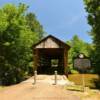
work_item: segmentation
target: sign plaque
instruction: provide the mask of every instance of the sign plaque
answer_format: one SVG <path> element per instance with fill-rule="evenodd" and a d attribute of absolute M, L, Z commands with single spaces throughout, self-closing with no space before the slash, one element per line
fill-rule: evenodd
<path fill-rule="evenodd" d="M 80 55 L 78 57 L 74 59 L 74 68 L 78 69 L 79 70 L 87 70 L 91 68 L 91 63 L 90 59 L 86 57 L 82 54 L 78 54 Z"/>

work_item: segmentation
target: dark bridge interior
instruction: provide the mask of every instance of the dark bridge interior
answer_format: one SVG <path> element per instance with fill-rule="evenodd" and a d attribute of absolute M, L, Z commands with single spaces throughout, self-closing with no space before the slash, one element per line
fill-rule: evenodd
<path fill-rule="evenodd" d="M 39 56 L 38 61 L 38 65 L 37 70 L 39 74 L 54 74 L 54 71 L 57 70 L 58 72 L 58 74 L 63 74 L 64 72 L 64 62 L 63 64 L 64 60 L 64 54 L 63 56 L 64 52 L 64 49 L 61 49 L 57 48 L 59 49 L 52 48 L 54 49 L 48 48 L 46 49 L 38 49 L 38 54 Z"/>

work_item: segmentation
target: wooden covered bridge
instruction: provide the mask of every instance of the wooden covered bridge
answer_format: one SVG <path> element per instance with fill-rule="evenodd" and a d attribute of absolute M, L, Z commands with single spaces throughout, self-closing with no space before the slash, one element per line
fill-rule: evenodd
<path fill-rule="evenodd" d="M 65 71 L 67 67 L 68 59 L 68 51 L 70 48 L 70 46 L 58 39 L 51 35 L 47 36 L 47 37 L 43 39 L 39 42 L 33 46 L 34 60 L 34 66 L 38 72 L 38 74 L 54 74 L 54 71 L 57 70 L 58 72 L 58 74 L 67 74 L 67 72 Z"/>

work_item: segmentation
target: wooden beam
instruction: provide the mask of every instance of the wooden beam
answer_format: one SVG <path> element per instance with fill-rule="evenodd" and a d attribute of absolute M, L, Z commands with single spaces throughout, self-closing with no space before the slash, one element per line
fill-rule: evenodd
<path fill-rule="evenodd" d="M 39 63 L 39 53 L 38 49 L 35 49 L 34 52 L 34 67 L 36 71 Z"/>
<path fill-rule="evenodd" d="M 69 76 L 68 75 L 68 50 L 66 49 L 64 49 L 64 71 L 65 75 Z"/>

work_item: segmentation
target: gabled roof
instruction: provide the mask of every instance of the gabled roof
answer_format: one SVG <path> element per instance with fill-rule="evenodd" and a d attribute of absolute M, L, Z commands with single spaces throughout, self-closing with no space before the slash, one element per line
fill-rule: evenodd
<path fill-rule="evenodd" d="M 58 42 L 68 49 L 70 49 L 70 46 L 59 39 L 51 35 L 48 35 L 48 36 L 44 38 L 40 41 L 34 45 L 33 44 L 33 48 L 34 48 L 40 44 L 45 41 L 49 38 L 51 38 L 55 40 L 57 42 Z"/>

